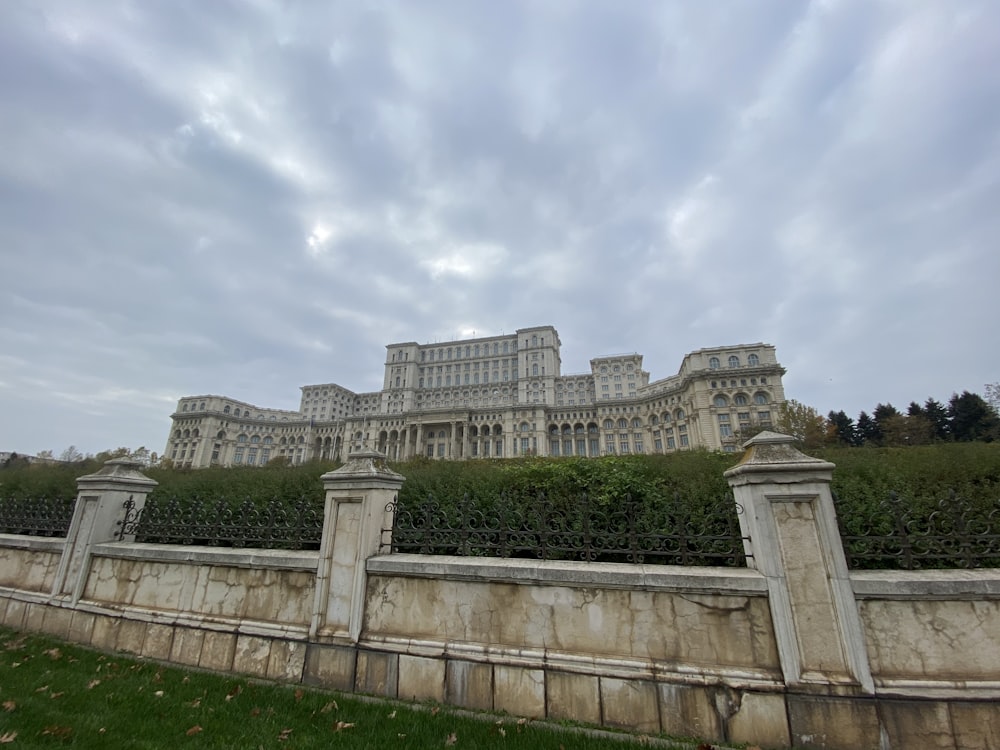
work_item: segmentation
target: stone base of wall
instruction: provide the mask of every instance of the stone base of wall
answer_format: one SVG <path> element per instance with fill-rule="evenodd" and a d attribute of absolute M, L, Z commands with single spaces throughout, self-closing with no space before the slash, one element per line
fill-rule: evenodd
<path fill-rule="evenodd" d="M 435 701 L 476 710 L 499 711 L 530 718 L 566 719 L 624 729 L 763 746 L 850 750 L 920 747 L 947 750 L 984 750 L 1000 747 L 1000 704 L 997 700 L 919 699 L 889 696 L 855 697 L 812 695 L 714 685 L 681 684 L 582 673 L 389 652 L 362 646 L 309 642 L 305 632 L 268 635 L 265 626 L 249 629 L 216 622 L 165 622 L 143 613 L 101 611 L 78 604 L 76 610 L 40 595 L 0 589 L 0 623 L 12 629 L 43 633 L 106 651 L 118 651 L 174 664 L 413 701 Z"/>

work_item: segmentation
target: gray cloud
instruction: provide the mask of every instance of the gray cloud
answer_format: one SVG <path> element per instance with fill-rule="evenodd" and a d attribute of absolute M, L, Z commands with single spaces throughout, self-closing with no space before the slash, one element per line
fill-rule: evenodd
<path fill-rule="evenodd" d="M 958 4 L 841 2 L 725 4 L 477 3 L 443 1 L 414 7 L 399 2 L 317 8 L 282 4 L 166 2 L 113 6 L 3 4 L 0 13 L 0 380 L 0 448 L 31 452 L 74 444 L 92 452 L 122 444 L 162 449 L 173 401 L 183 394 L 220 392 L 262 405 L 295 408 L 299 385 L 333 380 L 358 391 L 379 388 L 385 343 L 437 340 L 552 322 L 562 333 L 564 371 L 582 371 L 598 353 L 640 350 L 655 378 L 673 373 L 687 350 L 760 339 L 777 345 L 789 396 L 821 409 L 870 410 L 877 402 L 940 399 L 999 379 L 990 312 L 1000 268 L 995 246 L 1000 232 L 1000 9 L 986 0 Z"/>

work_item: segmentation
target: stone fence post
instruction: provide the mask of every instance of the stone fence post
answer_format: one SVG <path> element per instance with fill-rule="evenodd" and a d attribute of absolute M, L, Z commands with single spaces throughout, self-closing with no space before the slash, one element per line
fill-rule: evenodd
<path fill-rule="evenodd" d="M 379 552 L 382 529 L 391 527 L 393 513 L 388 509 L 405 478 L 387 468 L 385 455 L 374 451 L 362 451 L 350 454 L 344 466 L 321 476 L 326 493 L 324 522 L 317 573 L 315 603 L 310 631 L 310 639 L 320 638 L 345 645 L 357 643 L 361 631 L 367 578 L 366 560 Z"/>
<path fill-rule="evenodd" d="M 115 539 L 119 533 L 118 524 L 124 517 L 124 503 L 131 498 L 139 511 L 143 508 L 148 494 L 158 483 L 139 472 L 141 464 L 129 458 L 108 460 L 98 472 L 77 478 L 78 495 L 65 546 L 56 575 L 52 593 L 53 597 L 70 597 L 75 604 L 82 596 L 89 568 L 89 560 L 93 545 Z"/>
<path fill-rule="evenodd" d="M 739 517 L 750 565 L 766 577 L 771 611 L 785 684 L 798 691 L 846 695 L 873 695 L 874 689 L 860 616 L 852 589 L 830 489 L 834 464 L 804 455 L 793 447 L 794 438 L 764 431 L 745 443 L 746 452 L 740 464 L 724 473 L 742 510 Z"/>

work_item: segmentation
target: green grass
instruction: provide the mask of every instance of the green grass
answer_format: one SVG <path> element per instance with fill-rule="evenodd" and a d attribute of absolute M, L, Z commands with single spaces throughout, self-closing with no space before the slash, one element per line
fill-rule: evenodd
<path fill-rule="evenodd" d="M 87 649 L 42 636 L 0 629 L 0 743 L 14 748 L 86 747 L 101 748 L 317 748 L 504 748 L 508 750 L 635 747 L 638 738 L 599 736 L 547 724 L 491 714 L 476 718 L 433 706 L 358 698 L 325 691 L 176 668 Z M 655 742 L 662 747 L 683 748 L 692 745 Z"/>

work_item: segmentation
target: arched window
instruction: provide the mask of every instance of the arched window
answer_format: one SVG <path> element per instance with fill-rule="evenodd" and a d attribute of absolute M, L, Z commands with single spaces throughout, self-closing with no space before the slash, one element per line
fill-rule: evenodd
<path fill-rule="evenodd" d="M 748 365 L 752 367 L 759 365 L 759 359 L 758 355 L 754 354 L 750 354 L 748 357 Z"/>
<path fill-rule="evenodd" d="M 722 395 L 716 395 L 713 401 L 714 406 L 722 408 L 726 407 L 728 404 L 726 397 Z"/>
<path fill-rule="evenodd" d="M 245 443 L 248 441 L 248 437 L 246 434 L 242 434 L 238 436 L 237 441 L 239 443 Z"/>
<path fill-rule="evenodd" d="M 714 370 L 719 369 L 720 365 L 720 360 L 716 357 L 711 357 L 709 361 L 709 365 L 710 369 Z"/>
<path fill-rule="evenodd" d="M 271 436 L 268 436 L 264 437 L 263 442 L 266 445 L 270 445 L 273 443 L 273 439 Z"/>
<path fill-rule="evenodd" d="M 634 428 L 638 428 L 642 427 L 642 420 L 639 418 L 634 418 L 632 421 L 632 427 Z"/>
<path fill-rule="evenodd" d="M 206 406 L 206 404 L 205 402 L 201 402 L 199 406 L 199 410 L 205 410 Z"/>
<path fill-rule="evenodd" d="M 738 356 L 733 355 L 728 358 L 728 364 L 729 368 L 738 368 L 740 365 Z"/>
<path fill-rule="evenodd" d="M 656 425 L 659 423 L 659 419 L 656 415 L 652 415 L 650 419 L 651 425 Z"/>
<path fill-rule="evenodd" d="M 603 428 L 607 430 L 609 430 L 613 429 L 613 424 L 612 420 L 608 419 L 606 419 L 603 423 Z"/>
<path fill-rule="evenodd" d="M 260 443 L 261 439 L 259 435 L 255 435 L 251 437 L 250 441 L 253 445 L 254 444 Z"/>
<path fill-rule="evenodd" d="M 684 419 L 685 417 L 685 413 L 683 409 L 677 409 L 675 412 L 675 418 L 679 421 Z"/>
<path fill-rule="evenodd" d="M 520 431 L 523 432 L 528 432 L 529 430 L 529 426 L 526 422 L 522 422 L 520 425 Z"/>
<path fill-rule="evenodd" d="M 754 395 L 754 403 L 758 405 L 768 404 L 768 397 L 766 393 L 762 392 L 759 392 Z"/>
<path fill-rule="evenodd" d="M 628 423 L 626 419 L 622 418 L 621 417 L 618 421 L 618 428 L 621 429 L 627 429 L 628 427 Z"/>
<path fill-rule="evenodd" d="M 666 411 L 663 415 L 663 419 L 664 423 L 670 423 L 672 418 L 670 413 Z"/>
<path fill-rule="evenodd" d="M 748 397 L 744 394 L 737 394 L 734 398 L 735 405 L 740 406 L 744 406 L 748 404 Z"/>
<path fill-rule="evenodd" d="M 224 414 L 229 414 L 231 410 L 230 406 L 228 405 L 226 405 L 223 410 Z"/>
<path fill-rule="evenodd" d="M 442 430 L 438 432 L 438 438 L 440 439 L 444 439 L 445 437 L 445 432 L 446 431 Z"/>

